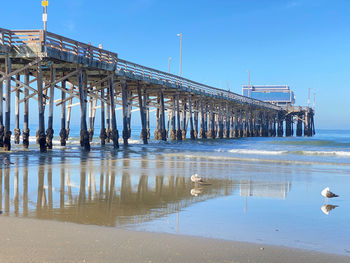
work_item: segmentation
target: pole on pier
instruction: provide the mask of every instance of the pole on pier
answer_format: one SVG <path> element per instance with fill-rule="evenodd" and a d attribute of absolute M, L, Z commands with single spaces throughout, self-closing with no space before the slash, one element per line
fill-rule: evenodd
<path fill-rule="evenodd" d="M 218 137 L 221 139 L 223 139 L 224 134 L 223 127 L 223 115 L 222 104 L 220 101 L 219 108 L 218 123 L 219 124 L 218 131 Z"/>
<path fill-rule="evenodd" d="M 37 82 L 38 98 L 38 102 L 39 122 L 39 128 L 36 135 L 37 137 L 37 141 L 40 147 L 40 152 L 46 152 L 47 148 L 46 143 L 45 127 L 44 116 L 44 112 L 43 95 L 43 91 L 42 70 L 41 63 L 40 61 L 37 65 Z"/>
<path fill-rule="evenodd" d="M 234 138 L 235 137 L 235 133 L 234 120 L 235 116 L 234 116 L 233 112 L 231 112 L 230 121 L 230 138 Z"/>
<path fill-rule="evenodd" d="M 144 104 L 146 111 L 146 120 L 147 134 L 147 138 L 149 141 L 150 137 L 150 114 L 149 99 L 149 95 L 146 90 L 145 88 L 144 91 Z"/>
<path fill-rule="evenodd" d="M 177 94 L 176 99 L 176 109 L 177 123 L 177 127 L 176 136 L 177 140 L 180 140 L 181 142 L 182 138 L 181 123 L 180 116 L 180 96 L 181 95 Z"/>
<path fill-rule="evenodd" d="M 96 115 L 97 99 L 94 99 L 93 102 L 92 118 L 92 128 L 91 128 L 92 130 L 90 132 L 90 141 L 92 141 L 94 133 L 94 126 Z"/>
<path fill-rule="evenodd" d="M 197 99 L 194 103 L 195 110 L 194 115 L 194 138 L 197 139 L 198 137 L 198 122 L 199 108 L 199 104 Z"/>
<path fill-rule="evenodd" d="M 281 115 L 284 115 L 280 112 L 278 112 L 278 117 L 277 122 L 278 120 L 277 127 L 278 125 L 277 130 L 277 136 L 279 137 L 283 137 L 283 116 Z"/>
<path fill-rule="evenodd" d="M 3 81 L 0 81 L 0 147 L 3 147 L 4 145 L 4 131 L 3 114 Z"/>
<path fill-rule="evenodd" d="M 195 135 L 193 121 L 192 105 L 192 101 L 191 94 L 189 96 L 189 114 L 190 130 L 190 136 L 191 140 L 194 140 L 195 139 Z"/>
<path fill-rule="evenodd" d="M 19 126 L 20 117 L 19 114 L 19 107 L 20 107 L 19 103 L 20 97 L 20 93 L 19 89 L 20 85 L 18 84 L 16 84 L 15 101 L 15 121 L 14 138 L 14 142 L 15 144 L 19 144 L 20 142 L 20 138 L 21 132 Z M 17 73 L 16 78 L 19 82 L 20 80 L 20 75 L 18 74 Z"/>
<path fill-rule="evenodd" d="M 173 96 L 172 107 L 171 121 L 170 138 L 171 140 L 175 140 L 176 138 L 176 127 L 175 129 L 176 122 L 176 118 L 175 114 L 176 110 L 176 100 L 175 96 Z"/>
<path fill-rule="evenodd" d="M 112 75 L 111 78 L 109 80 L 109 93 L 111 116 L 111 126 L 112 130 L 111 131 L 111 138 L 113 142 L 114 149 L 118 149 L 119 147 L 119 143 L 118 141 L 119 137 L 119 133 L 117 129 L 117 125 L 115 108 L 115 104 L 114 87 L 114 79 Z M 126 85 L 126 83 L 124 83 L 125 85 L 125 89 L 127 88 Z M 124 86 L 122 82 L 122 89 L 123 87 Z M 125 140 L 124 143 L 125 145 Z M 127 140 L 126 143 L 127 145 Z"/>
<path fill-rule="evenodd" d="M 111 139 L 111 130 L 110 121 L 111 111 L 110 106 L 111 105 L 107 106 L 106 119 L 106 142 L 109 143 Z M 107 92 L 107 98 L 110 99 L 110 91 L 108 87 Z"/>
<path fill-rule="evenodd" d="M 314 121 L 314 111 L 312 111 L 311 116 L 311 126 L 312 132 L 311 136 L 314 136 L 316 133 Z"/>
<path fill-rule="evenodd" d="M 286 137 L 290 137 L 291 135 L 291 115 L 287 115 L 285 120 L 286 130 Z"/>
<path fill-rule="evenodd" d="M 40 3 L 42 3 L 43 9 L 42 19 L 43 21 L 43 28 L 45 32 L 47 29 L 47 11 L 48 1 L 46 0 L 44 0 Z"/>
<path fill-rule="evenodd" d="M 243 120 L 243 113 L 244 113 L 242 109 L 241 108 L 239 115 L 239 137 L 244 137 L 244 130 L 243 123 L 244 125 Z"/>
<path fill-rule="evenodd" d="M 10 121 L 11 101 L 11 77 L 7 77 L 6 82 L 5 103 L 6 101 L 5 116 L 5 120 L 4 139 L 4 150 L 6 151 L 10 151 L 11 149 L 11 140 Z M 9 74 L 11 71 L 11 60 L 8 55 L 5 58 L 5 62 L 6 74 Z"/>
<path fill-rule="evenodd" d="M 249 137 L 249 121 L 248 108 L 246 108 L 244 112 L 244 125 L 243 136 L 245 137 Z"/>
<path fill-rule="evenodd" d="M 187 111 L 186 98 L 185 98 L 183 99 L 182 100 L 183 111 L 182 125 L 183 123 L 182 130 L 182 139 L 186 140 L 187 128 L 187 122 L 186 117 Z"/>
<path fill-rule="evenodd" d="M 161 133 L 161 140 L 166 141 L 167 136 L 166 132 L 165 121 L 165 112 L 164 95 L 164 90 L 162 89 L 160 93 L 160 115 L 161 125 L 160 129 Z"/>
<path fill-rule="evenodd" d="M 24 117 L 23 136 L 23 148 L 26 149 L 29 147 L 29 137 L 30 133 L 29 126 L 29 97 L 28 99 L 29 93 L 29 89 L 25 87 L 24 90 L 24 114 L 23 118 Z M 29 73 L 27 69 L 25 72 L 24 83 L 27 85 L 25 86 L 29 86 Z"/>
<path fill-rule="evenodd" d="M 204 108 L 203 96 L 201 96 L 200 102 L 201 118 L 200 126 L 200 130 L 199 134 L 200 138 L 205 139 L 206 137 L 207 139 L 206 134 L 205 119 Z"/>
<path fill-rule="evenodd" d="M 80 68 L 78 75 L 78 84 L 79 94 L 81 113 L 81 120 L 80 141 L 80 145 L 85 148 L 83 149 L 86 151 L 90 151 L 89 132 L 88 134 L 87 127 L 86 117 L 87 109 L 87 75 L 85 71 L 81 69 Z"/>
<path fill-rule="evenodd" d="M 124 146 L 127 146 L 128 144 L 128 136 L 129 132 L 128 131 L 128 119 L 127 115 L 128 109 L 128 99 L 127 86 L 126 81 L 122 81 L 121 85 L 122 87 L 122 103 L 123 121 L 123 136 Z"/>
<path fill-rule="evenodd" d="M 232 137 L 238 138 L 239 136 L 239 126 L 238 121 L 239 117 L 238 115 L 238 111 L 236 108 L 234 111 L 234 136 Z"/>
<path fill-rule="evenodd" d="M 130 139 L 131 137 L 131 121 L 132 107 L 133 101 L 132 90 L 128 90 L 130 91 L 127 91 L 127 138 Z"/>
<path fill-rule="evenodd" d="M 296 118 L 297 118 L 297 123 L 296 132 L 296 136 L 300 137 L 301 135 L 302 137 L 302 118 L 301 114 L 298 114 Z"/>
<path fill-rule="evenodd" d="M 226 103 L 226 107 L 225 120 L 225 125 L 224 134 L 225 138 L 230 138 L 230 123 L 229 108 L 228 103 Z"/>
<path fill-rule="evenodd" d="M 147 136 L 146 119 L 146 115 L 145 110 L 144 103 L 142 99 L 141 87 L 139 83 L 137 89 L 138 94 L 138 98 L 140 111 L 141 124 L 142 126 L 141 133 L 141 137 L 143 141 L 144 144 L 148 144 Z"/>
<path fill-rule="evenodd" d="M 259 132 L 259 137 L 262 137 L 263 135 L 263 124 L 264 126 L 263 119 L 263 115 L 260 111 L 259 116 L 259 130 L 258 134 Z"/>
<path fill-rule="evenodd" d="M 158 94 L 157 100 L 156 117 L 156 128 L 154 132 L 154 138 L 155 140 L 159 140 L 161 136 L 160 135 L 160 108 L 159 110 L 160 102 L 160 95 Z"/>
<path fill-rule="evenodd" d="M 67 141 L 69 137 L 70 127 L 71 113 L 72 109 L 71 104 L 72 106 L 72 99 L 73 98 L 69 99 L 69 102 L 67 112 L 67 117 L 66 134 L 66 139 Z M 74 89 L 74 85 L 72 83 L 71 86 L 70 90 L 72 93 Z"/>
<path fill-rule="evenodd" d="M 101 100 L 100 104 L 101 102 L 101 123 L 100 136 L 99 136 L 101 141 L 101 145 L 105 145 L 105 142 L 107 137 L 105 125 L 105 104 L 103 100 L 105 99 L 105 93 L 104 82 L 102 82 L 101 85 L 101 92 L 100 90 L 102 100 Z"/>
<path fill-rule="evenodd" d="M 93 99 L 90 95 L 89 104 L 89 127 L 88 131 L 89 135 L 89 141 L 92 142 L 93 137 L 94 133 L 93 122 Z"/>
<path fill-rule="evenodd" d="M 48 123 L 48 127 L 46 131 L 46 139 L 47 147 L 48 149 L 52 149 L 52 143 L 54 131 L 53 128 L 53 116 L 54 96 L 54 92 L 55 86 L 51 84 L 54 82 L 55 82 L 56 73 L 56 69 L 51 64 L 50 77 L 50 84 L 51 82 L 50 89 L 49 108 Z"/>
<path fill-rule="evenodd" d="M 63 90 L 66 90 L 66 80 L 63 80 L 61 83 L 62 90 L 61 91 L 61 103 L 62 101 L 61 108 L 61 129 L 59 134 L 60 138 L 60 145 L 62 146 L 66 146 L 67 135 L 66 124 L 66 92 Z"/>
<path fill-rule="evenodd" d="M 210 103 L 209 114 L 209 125 L 207 134 L 207 138 L 210 138 L 215 139 L 215 129 L 214 131 L 215 125 L 215 118 L 213 102 L 211 99 Z"/>
<path fill-rule="evenodd" d="M 205 101 L 204 108 L 204 130 L 205 138 L 207 138 L 208 128 L 208 113 L 209 109 L 208 111 L 209 106 L 207 101 Z"/>

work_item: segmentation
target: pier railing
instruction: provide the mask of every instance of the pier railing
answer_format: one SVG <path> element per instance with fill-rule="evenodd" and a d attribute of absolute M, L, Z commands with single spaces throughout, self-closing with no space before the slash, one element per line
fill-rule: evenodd
<path fill-rule="evenodd" d="M 87 44 L 52 33 L 41 30 L 8 30 L 0 28 L 0 45 L 11 47 L 23 45 L 34 45 L 41 46 L 43 52 L 47 46 L 48 47 L 77 56 L 110 64 L 116 65 L 116 69 L 131 73 L 140 76 L 167 82 L 187 89 L 190 91 L 194 91 L 241 103 L 253 105 L 276 110 L 281 110 L 279 106 L 268 103 L 240 95 L 229 91 L 216 88 L 168 73 L 140 65 L 129 61 L 123 60 L 118 58 L 118 54 Z"/>
<path fill-rule="evenodd" d="M 136 75 L 147 77 L 152 79 L 156 79 L 187 88 L 190 91 L 198 91 L 206 94 L 236 101 L 241 103 L 252 104 L 263 107 L 278 110 L 281 108 L 275 105 L 258 100 L 243 96 L 229 91 L 216 88 L 203 84 L 165 72 L 157 70 L 147 67 L 128 61 L 122 59 L 118 59 L 117 68 L 118 70 L 122 70 L 126 72 L 130 72 Z"/>
<path fill-rule="evenodd" d="M 6 29 L 0 28 L 0 46 L 7 47 L 5 46 L 10 47 L 11 45 L 11 31 Z"/>

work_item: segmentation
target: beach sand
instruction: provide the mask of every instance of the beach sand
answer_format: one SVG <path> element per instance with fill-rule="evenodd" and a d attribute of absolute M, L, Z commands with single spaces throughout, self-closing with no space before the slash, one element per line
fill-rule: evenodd
<path fill-rule="evenodd" d="M 203 238 L 146 232 L 139 232 L 89 225 L 82 225 L 52 221 L 39 220 L 0 216 L 0 262 L 112 262 L 215 262 L 259 262 L 263 263 L 284 262 L 322 262 L 343 263 L 350 262 L 350 257 L 280 247 Z"/>

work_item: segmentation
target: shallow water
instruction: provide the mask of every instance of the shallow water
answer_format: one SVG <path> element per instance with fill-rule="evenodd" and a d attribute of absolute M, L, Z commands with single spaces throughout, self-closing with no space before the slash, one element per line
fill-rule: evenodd
<path fill-rule="evenodd" d="M 31 146 L 31 151 L 23 151 L 19 145 L 8 155 L 13 163 L 8 169 L 2 164 L 0 195 L 2 216 L 12 216 L 71 222 L 146 231 L 162 232 L 279 245 L 350 255 L 350 195 L 348 189 L 350 182 L 350 131 L 322 131 L 314 138 L 250 138 L 229 140 L 169 142 L 153 142 L 143 147 L 136 134 L 129 147 L 114 151 L 111 146 L 100 147 L 97 140 L 92 144 L 92 150 L 89 154 L 81 151 L 76 137 L 67 147 L 57 147 L 46 154 L 40 154 L 36 146 Z M 328 212 L 325 201 L 320 192 L 327 185 L 341 197 L 328 201 L 328 205 L 338 205 Z M 208 181 L 207 185 L 196 185 L 190 181 L 190 176 L 195 172 Z"/>

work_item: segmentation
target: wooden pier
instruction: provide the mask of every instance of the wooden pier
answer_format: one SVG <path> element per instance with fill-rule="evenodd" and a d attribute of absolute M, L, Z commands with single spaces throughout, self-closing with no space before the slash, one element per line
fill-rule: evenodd
<path fill-rule="evenodd" d="M 206 138 L 217 139 L 243 137 L 293 135 L 293 123 L 297 122 L 296 135 L 301 136 L 304 127 L 304 136 L 312 136 L 315 132 L 313 109 L 306 107 L 284 108 L 196 82 L 171 74 L 133 63 L 119 58 L 117 54 L 71 39 L 42 30 L 8 30 L 0 28 L 0 146 L 10 152 L 12 131 L 11 127 L 11 96 L 15 95 L 15 126 L 13 130 L 13 142 L 19 145 L 21 134 L 24 149 L 29 147 L 29 113 L 38 115 L 39 124 L 36 134 L 41 153 L 52 148 L 54 115 L 54 106 L 61 108 L 61 128 L 59 132 L 61 145 L 64 146 L 69 138 L 70 124 L 73 106 L 80 106 L 80 144 L 86 151 L 90 151 L 90 143 L 94 135 L 95 116 L 100 110 L 101 122 L 101 131 L 99 135 L 102 144 L 112 143 L 115 149 L 119 147 L 119 136 L 122 136 L 124 145 L 128 145 L 128 140 L 131 135 L 131 115 L 133 107 L 139 109 L 142 128 L 140 135 L 145 145 L 150 138 L 150 111 L 156 109 L 156 121 L 154 135 L 155 140 L 176 140 Z M 117 105 L 122 105 L 122 133 L 118 131 L 116 112 Z M 28 107 L 30 99 L 36 100 L 38 107 L 37 112 Z M 23 103 L 23 125 L 21 130 L 19 105 Z M 59 100 L 54 100 L 56 91 L 62 93 Z M 45 112 L 48 117 L 46 130 Z"/>

